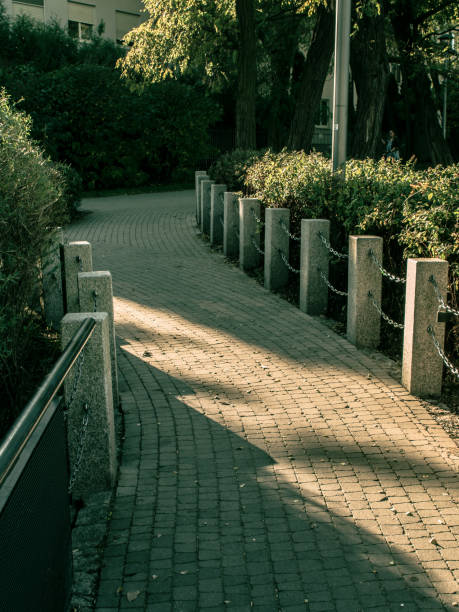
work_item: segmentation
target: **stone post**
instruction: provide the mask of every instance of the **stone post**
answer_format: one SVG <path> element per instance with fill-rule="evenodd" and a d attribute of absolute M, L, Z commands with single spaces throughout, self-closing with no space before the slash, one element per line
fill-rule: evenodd
<path fill-rule="evenodd" d="M 78 281 L 78 272 L 88 272 L 92 271 L 92 255 L 91 244 L 86 241 L 78 241 L 76 242 L 71 242 L 63 247 L 65 300 L 66 312 L 79 312 Z"/>
<path fill-rule="evenodd" d="M 275 290 L 287 284 L 288 281 L 289 271 L 281 256 L 282 253 L 287 261 L 289 261 L 289 236 L 285 231 L 284 227 L 289 231 L 289 224 L 290 210 L 285 208 L 266 208 L 265 213 L 265 246 L 264 269 L 264 285 L 267 290 Z"/>
<path fill-rule="evenodd" d="M 349 236 L 349 243 L 348 286 L 347 339 L 358 347 L 367 348 L 376 348 L 380 340 L 380 327 L 381 317 L 374 304 L 369 292 L 371 293 L 376 304 L 381 308 L 382 275 L 376 263 L 370 255 L 371 249 L 378 261 L 382 263 L 383 251 L 383 238 L 375 236 Z"/>
<path fill-rule="evenodd" d="M 239 262 L 241 269 L 246 270 L 257 268 L 260 264 L 261 254 L 257 249 L 260 248 L 261 224 L 257 221 L 255 217 L 260 218 L 260 203 L 258 199 L 252 198 L 241 198 L 239 201 L 239 218 L 240 222 L 239 235 Z"/>
<path fill-rule="evenodd" d="M 444 345 L 445 323 L 437 323 L 438 301 L 433 284 L 429 280 L 433 275 L 440 293 L 446 303 L 446 294 L 448 278 L 448 262 L 437 258 L 427 259 L 408 259 L 407 267 L 405 312 L 402 369 L 402 384 L 412 393 L 421 397 L 432 396 L 440 397 L 442 381 L 443 362 L 434 345 L 433 340 L 426 328 L 431 327 L 442 350 Z"/>
<path fill-rule="evenodd" d="M 322 219 L 301 219 L 301 244 L 300 267 L 300 287 L 299 306 L 302 311 L 312 315 L 326 314 L 328 303 L 328 288 L 321 276 L 321 271 L 328 281 L 329 259 L 329 254 L 320 237 L 319 232 L 329 241 L 330 221 Z"/>
<path fill-rule="evenodd" d="M 200 205 L 200 194 L 201 192 L 200 183 L 205 177 L 209 178 L 206 171 L 195 171 L 195 181 L 196 203 L 196 221 L 198 228 L 200 225 L 201 208 Z"/>
<path fill-rule="evenodd" d="M 73 397 L 67 413 L 67 433 L 69 449 L 70 475 L 78 464 L 79 450 L 81 446 L 84 419 L 87 414 L 87 426 L 83 441 L 81 460 L 72 493 L 78 497 L 84 497 L 94 492 L 110 489 L 115 482 L 116 470 L 116 453 L 111 372 L 109 340 L 109 317 L 107 313 L 90 313 L 67 313 L 62 320 L 62 332 L 61 345 L 63 349 L 87 317 L 93 317 L 96 321 L 96 326 L 79 359 L 75 363 L 64 381 L 64 391 L 66 403 Z"/>
<path fill-rule="evenodd" d="M 223 244 L 223 239 L 224 208 L 224 194 L 227 188 L 226 185 L 220 184 L 213 184 L 211 187 L 211 202 L 210 225 L 210 242 L 212 245 Z"/>
<path fill-rule="evenodd" d="M 117 361 L 114 320 L 112 280 L 110 271 L 95 271 L 93 272 L 84 272 L 78 274 L 79 297 L 80 310 L 83 312 L 107 312 L 109 316 L 109 335 L 110 353 L 112 373 L 112 385 L 113 405 L 118 408 L 119 402 Z"/>
<path fill-rule="evenodd" d="M 64 315 L 64 299 L 62 281 L 61 256 L 61 247 L 64 241 L 63 232 L 62 228 L 57 228 L 50 246 L 47 252 L 42 259 L 43 289 L 44 313 L 47 324 L 57 330 L 59 329 L 61 320 Z"/>
<path fill-rule="evenodd" d="M 226 257 L 239 257 L 239 204 L 237 196 L 231 192 L 226 192 L 224 195 L 224 217 L 223 240 L 223 252 Z"/>
<path fill-rule="evenodd" d="M 211 186 L 216 182 L 205 177 L 201 182 L 201 203 L 201 233 L 210 236 L 210 225 L 211 203 Z"/>

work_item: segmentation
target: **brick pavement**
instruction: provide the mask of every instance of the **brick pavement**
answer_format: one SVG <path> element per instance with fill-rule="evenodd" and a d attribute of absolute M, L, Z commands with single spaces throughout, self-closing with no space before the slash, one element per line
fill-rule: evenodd
<path fill-rule="evenodd" d="M 86 200 L 84 208 L 93 211 L 69 229 L 69 238 L 92 241 L 95 269 L 110 269 L 113 275 L 120 376 L 125 424 L 120 472 L 103 561 L 96 609 L 100 612 L 120 610 L 152 611 L 322 611 L 453 610 L 459 600 L 459 486 L 457 474 L 459 448 L 427 413 L 422 402 L 409 395 L 378 360 L 359 351 L 320 323 L 266 290 L 211 250 L 196 233 L 192 191 Z"/>

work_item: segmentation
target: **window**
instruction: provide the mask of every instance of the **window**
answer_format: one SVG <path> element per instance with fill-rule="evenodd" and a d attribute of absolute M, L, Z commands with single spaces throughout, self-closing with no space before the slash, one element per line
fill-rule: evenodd
<path fill-rule="evenodd" d="M 69 20 L 68 23 L 68 31 L 70 36 L 79 40 L 88 40 L 91 38 L 93 30 L 93 25 Z"/>
<path fill-rule="evenodd" d="M 329 120 L 331 115 L 330 110 L 330 99 L 321 99 L 320 106 L 316 114 L 315 121 L 315 125 L 327 127 L 329 124 Z"/>
<path fill-rule="evenodd" d="M 137 14 L 120 11 L 115 11 L 116 25 L 116 39 L 117 43 L 122 44 L 122 40 L 127 33 L 131 30 L 139 26 L 140 20 L 140 16 Z"/>

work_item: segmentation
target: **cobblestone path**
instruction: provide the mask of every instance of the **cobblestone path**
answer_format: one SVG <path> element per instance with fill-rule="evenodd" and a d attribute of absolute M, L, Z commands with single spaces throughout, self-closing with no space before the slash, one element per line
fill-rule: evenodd
<path fill-rule="evenodd" d="M 459 601 L 459 485 L 457 473 L 459 450 L 418 401 L 389 376 L 384 366 L 296 308 L 267 291 L 203 243 L 195 228 L 192 191 L 86 200 L 84 207 L 92 212 L 70 228 L 70 238 L 92 242 L 95 268 L 111 270 L 114 282 L 116 328 L 120 346 L 119 363 L 125 425 L 120 472 L 97 600 L 97 610 L 187 611 L 322 611 L 453 610 Z"/>

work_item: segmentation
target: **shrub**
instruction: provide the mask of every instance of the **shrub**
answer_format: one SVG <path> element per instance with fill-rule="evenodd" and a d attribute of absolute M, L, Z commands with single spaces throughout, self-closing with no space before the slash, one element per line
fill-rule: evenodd
<path fill-rule="evenodd" d="M 44 353 L 31 362 L 30 355 L 34 353 L 34 344 L 41 335 L 40 315 L 32 311 L 31 305 L 37 282 L 37 266 L 41 255 L 48 248 L 53 228 L 64 223 L 67 219 L 66 212 L 61 210 L 62 180 L 57 169 L 30 138 L 30 119 L 13 107 L 5 93 L 1 91 L 0 96 L 0 379 L 2 383 L 0 393 L 0 436 L 20 409 L 36 378 L 34 368 L 40 367 L 45 359 Z"/>
<path fill-rule="evenodd" d="M 59 201 L 61 210 L 67 214 L 70 220 L 74 219 L 81 204 L 83 185 L 81 177 L 77 171 L 68 164 L 58 162 L 54 164 L 62 179 L 62 187 L 60 199 Z"/>
<path fill-rule="evenodd" d="M 236 150 L 224 154 L 213 163 L 209 170 L 209 175 L 218 183 L 225 184 L 229 191 L 239 192 L 243 191 L 245 178 L 249 168 L 263 155 L 260 151 L 236 149 Z"/>

